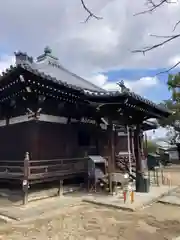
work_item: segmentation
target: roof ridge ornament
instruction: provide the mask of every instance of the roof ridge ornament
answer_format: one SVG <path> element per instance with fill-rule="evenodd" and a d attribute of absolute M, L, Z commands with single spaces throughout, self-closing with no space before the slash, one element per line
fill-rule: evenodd
<path fill-rule="evenodd" d="M 59 59 L 57 57 L 53 56 L 52 51 L 52 49 L 48 46 L 47 45 L 44 49 L 44 53 L 37 57 L 37 62 L 40 62 L 48 58 L 49 59 L 53 61 L 58 61 Z"/>
<path fill-rule="evenodd" d="M 48 46 L 47 45 L 44 49 L 44 54 L 52 54 L 52 49 Z"/>
<path fill-rule="evenodd" d="M 16 51 L 18 52 L 14 52 L 15 57 L 16 61 L 15 59 L 16 64 L 18 64 L 22 62 L 27 62 L 31 64 L 33 63 L 33 57 L 29 56 L 26 52 Z"/>
<path fill-rule="evenodd" d="M 126 87 L 123 80 L 122 80 L 118 82 L 117 81 L 117 85 L 120 87 L 120 91 L 121 93 L 130 92 L 130 89 Z"/>

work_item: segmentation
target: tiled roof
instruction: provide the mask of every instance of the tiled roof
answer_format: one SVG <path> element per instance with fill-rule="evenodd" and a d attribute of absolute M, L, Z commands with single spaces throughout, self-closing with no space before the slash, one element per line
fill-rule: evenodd
<path fill-rule="evenodd" d="M 18 62 L 19 63 L 15 66 L 10 66 L 10 68 L 5 71 L 0 78 L 0 80 L 19 67 L 24 69 L 40 77 L 58 84 L 62 85 L 62 86 L 76 90 L 82 93 L 88 99 L 96 101 L 101 102 L 101 98 L 106 100 L 107 101 L 111 99 L 113 103 L 113 98 L 120 99 L 126 97 L 129 99 L 136 100 L 139 102 L 149 106 L 161 112 L 165 112 L 171 114 L 168 110 L 161 106 L 156 104 L 149 100 L 144 98 L 141 96 L 133 92 L 127 91 L 119 92 L 121 91 L 106 91 L 87 81 L 71 73 L 67 70 L 60 66 L 60 70 L 65 73 L 65 71 L 67 75 L 63 75 L 59 74 L 56 78 L 53 74 L 47 74 L 48 71 L 44 72 L 42 66 L 46 67 L 43 65 L 41 65 L 41 69 L 39 64 L 33 62 L 31 57 L 30 57 L 25 53 L 24 53 L 19 52 L 15 54 L 18 55 L 18 56 L 22 54 L 23 58 L 23 60 Z M 82 84 L 77 84 L 77 79 L 82 82 L 83 82 L 82 86 L 79 86 Z M 90 86 L 94 86 L 95 89 L 89 89 Z M 71 80 L 67 77 L 71 75 L 72 79 Z"/>
<path fill-rule="evenodd" d="M 139 101 L 145 104 L 150 105 L 150 106 L 155 108 L 160 111 L 164 111 L 169 112 L 170 115 L 172 113 L 170 112 L 164 107 L 154 103 L 154 102 L 151 101 L 133 92 L 128 91 L 126 92 L 122 92 L 122 93 L 118 91 L 109 91 L 105 92 L 95 91 L 85 91 L 85 94 L 92 97 L 96 97 L 97 99 L 97 96 L 100 100 L 100 98 L 109 97 L 119 97 L 117 96 L 131 97 L 131 98 Z"/>
<path fill-rule="evenodd" d="M 69 71 L 65 68 L 59 64 L 51 63 L 51 61 L 49 61 L 49 64 L 47 59 L 46 59 L 42 62 L 38 63 L 34 63 L 34 68 L 38 70 L 39 71 L 56 78 L 57 79 L 61 79 L 62 83 L 64 80 L 67 84 L 74 85 L 83 89 L 88 89 L 94 91 L 104 91 L 105 93 L 105 90 L 104 90 L 92 83 L 84 79 Z"/>
<path fill-rule="evenodd" d="M 0 77 L 0 81 L 4 78 L 8 76 L 10 74 L 15 71 L 19 68 L 21 68 L 30 72 L 40 77 L 53 82 L 60 85 L 71 89 L 78 90 L 78 91 L 83 93 L 83 89 L 74 85 L 68 84 L 64 81 L 58 80 L 56 78 L 46 74 L 40 71 L 33 67 L 33 65 L 27 63 L 22 61 L 23 62 L 19 63 L 15 66 L 12 66 L 11 64 L 10 68 L 6 69 L 4 73 L 3 71 L 2 74 Z"/>
<path fill-rule="evenodd" d="M 61 79 L 62 83 L 64 81 L 68 84 L 83 88 L 83 89 L 87 89 L 97 91 L 105 91 L 103 89 L 79 76 L 66 69 L 66 68 L 61 65 L 58 58 L 52 54 L 52 50 L 48 47 L 47 46 L 44 50 L 44 53 L 38 57 L 37 56 L 37 61 L 33 63 L 34 67 L 35 68 L 39 71 L 56 78 L 57 80 Z"/>
<path fill-rule="evenodd" d="M 53 82 L 57 84 L 59 84 L 68 88 L 69 88 L 83 92 L 83 89 L 75 85 L 70 84 L 64 81 L 63 81 L 51 76 L 52 75 L 48 75 L 43 72 L 42 72 L 30 65 L 26 63 L 21 63 L 23 64 L 19 64 L 20 67 L 40 77 Z"/>

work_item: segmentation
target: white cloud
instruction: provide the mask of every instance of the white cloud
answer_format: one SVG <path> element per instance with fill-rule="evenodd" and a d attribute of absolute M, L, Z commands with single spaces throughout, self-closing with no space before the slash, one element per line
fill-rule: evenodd
<path fill-rule="evenodd" d="M 123 0 L 86 0 L 86 5 L 96 14 L 104 18 L 98 21 L 92 18 L 87 24 L 80 24 L 86 18 L 87 14 L 82 7 L 79 0 L 70 0 L 62 1 L 56 0 L 52 1 L 46 0 L 31 1 L 17 0 L 16 1 L 6 0 L 1 3 L 0 14 L 0 26 L 1 32 L 0 43 L 1 49 L 9 47 L 8 55 L 17 50 L 27 51 L 31 55 L 35 56 L 41 53 L 45 45 L 50 45 L 60 60 L 60 62 L 74 72 L 83 76 L 90 76 L 94 73 L 120 68 L 132 68 L 143 67 L 150 68 L 165 67 L 169 65 L 169 60 L 178 54 L 179 44 L 179 40 L 174 41 L 161 48 L 148 53 L 144 56 L 141 54 L 132 54 L 131 50 L 143 47 L 160 41 L 162 39 L 149 37 L 148 33 L 163 35 L 167 35 L 172 34 L 172 30 L 175 22 L 179 19 L 179 5 L 175 6 L 166 4 L 162 7 L 152 14 L 147 14 L 134 17 L 133 14 L 138 12 L 146 8 L 144 4 L 146 0 L 131 1 Z M 163 18 L 158 17 L 163 15 Z M 180 26 L 176 29 L 179 30 Z"/>
<path fill-rule="evenodd" d="M 140 94 L 144 95 L 146 92 L 148 90 L 159 84 L 159 81 L 157 77 L 143 77 L 138 80 L 131 81 L 125 80 L 124 82 L 126 87 L 127 87 L 134 92 Z M 109 82 L 108 79 L 108 77 L 102 74 L 97 74 L 87 80 L 89 80 L 99 86 L 105 89 L 106 90 L 115 91 L 119 89 L 119 87 L 117 84 L 118 80 L 113 82 Z"/>
<path fill-rule="evenodd" d="M 180 62 L 180 55 L 175 55 L 177 56 L 174 56 L 169 59 L 169 63 L 170 67 L 175 65 L 176 63 Z"/>
<path fill-rule="evenodd" d="M 149 88 L 153 88 L 159 84 L 158 78 L 154 77 L 143 77 L 138 80 L 136 81 L 125 81 L 125 85 L 133 91 L 137 93 L 142 94 L 146 92 L 144 91 L 151 89 Z"/>
<path fill-rule="evenodd" d="M 93 83 L 99 86 L 99 87 L 103 87 L 106 83 L 107 85 L 108 77 L 102 74 L 99 74 L 95 75 L 92 77 L 86 79 Z"/>

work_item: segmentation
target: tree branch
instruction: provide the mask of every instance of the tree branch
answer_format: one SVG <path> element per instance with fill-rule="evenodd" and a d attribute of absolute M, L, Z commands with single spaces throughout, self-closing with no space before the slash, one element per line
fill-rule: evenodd
<path fill-rule="evenodd" d="M 179 21 L 177 21 L 173 29 L 173 31 L 175 31 L 177 27 L 180 23 L 180 19 Z"/>
<path fill-rule="evenodd" d="M 156 76 L 159 75 L 166 73 L 168 73 L 179 65 L 180 65 L 180 61 L 178 61 L 178 62 L 168 69 L 164 71 L 157 73 Z"/>
<path fill-rule="evenodd" d="M 175 40 L 175 39 L 180 37 L 180 34 L 176 34 L 176 35 L 169 36 L 165 36 L 151 35 L 152 36 L 158 38 L 165 38 L 167 39 L 157 44 L 155 44 L 151 46 L 143 48 L 144 49 L 134 50 L 131 52 L 135 53 L 143 53 L 145 56 L 145 53 L 157 48 L 160 47 L 173 40 Z"/>
<path fill-rule="evenodd" d="M 84 9 L 88 14 L 87 18 L 85 19 L 84 23 L 86 23 L 91 19 L 89 18 L 94 18 L 98 20 L 102 19 L 103 18 L 96 15 L 88 8 L 84 2 L 84 0 L 80 0 L 82 5 Z"/>
<path fill-rule="evenodd" d="M 156 11 L 156 9 L 166 4 L 169 4 L 174 3 L 168 0 L 160 0 L 160 1 L 159 3 L 155 3 L 155 1 L 153 0 L 147 0 L 147 5 L 150 5 L 150 8 L 146 10 L 139 12 L 133 15 L 135 16 L 148 13 L 152 13 L 152 12 Z"/>
<path fill-rule="evenodd" d="M 180 37 L 180 32 L 179 34 L 168 36 L 150 35 L 152 37 L 160 38 L 164 38 L 165 40 L 151 46 L 143 47 L 145 48 L 141 49 L 133 50 L 132 53 L 143 53 L 145 56 L 145 53 L 155 49 L 161 47 L 167 43 L 168 43 Z M 154 2 L 157 0 L 147 0 L 147 2 L 146 3 L 149 8 L 148 9 L 135 14 L 133 15 L 135 16 L 148 13 L 152 13 L 158 9 L 160 7 L 165 5 L 166 4 L 171 4 L 176 3 L 178 2 L 173 2 L 170 0 L 158 0 L 158 2 Z M 83 8 L 88 14 L 87 18 L 85 19 L 84 23 L 86 23 L 92 18 L 94 18 L 98 20 L 103 19 L 103 18 L 96 15 L 87 7 L 84 1 L 85 0 L 80 0 Z M 180 61 L 178 62 L 170 68 L 164 71 L 157 74 L 157 75 L 165 73 L 167 73 L 179 65 L 180 65 Z M 179 24 L 180 26 L 180 20 L 176 22 L 176 23 L 174 26 L 173 30 L 174 32 Z"/>

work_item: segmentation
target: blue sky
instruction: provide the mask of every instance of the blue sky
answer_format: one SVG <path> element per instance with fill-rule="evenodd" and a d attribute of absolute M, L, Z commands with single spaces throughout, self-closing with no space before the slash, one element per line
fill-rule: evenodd
<path fill-rule="evenodd" d="M 146 91 L 145 96 L 149 99 L 156 102 L 160 102 L 169 98 L 170 97 L 170 93 L 168 90 L 167 85 L 168 75 L 167 73 L 158 75 L 157 74 L 165 70 L 163 69 L 124 69 L 120 70 L 117 70 L 109 71 L 105 73 L 102 73 L 108 77 L 108 82 L 117 82 L 117 79 L 122 80 L 120 79 L 124 80 L 128 79 L 128 81 L 132 81 L 130 82 L 136 81 L 142 78 L 148 77 L 152 77 L 152 78 L 156 76 L 158 79 L 159 84 L 150 89 L 148 90 L 150 91 Z M 173 71 L 174 73 L 178 71 L 177 69 Z"/>

